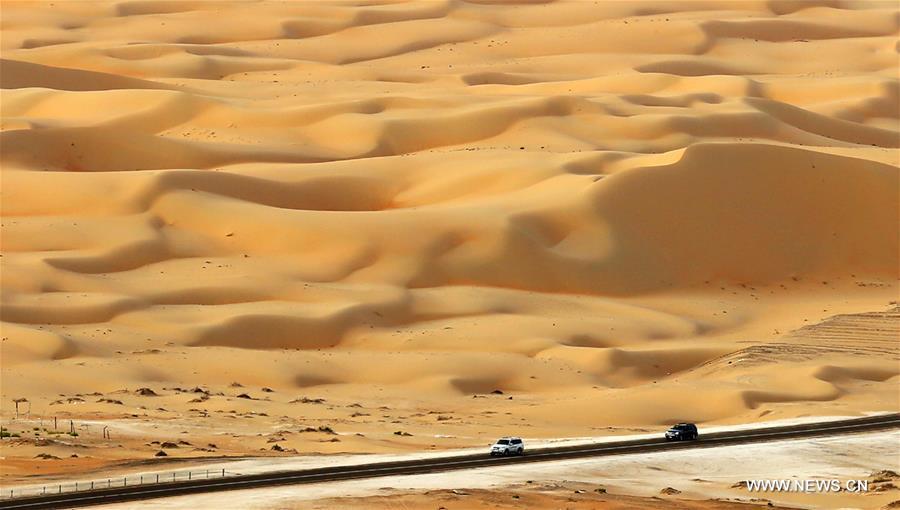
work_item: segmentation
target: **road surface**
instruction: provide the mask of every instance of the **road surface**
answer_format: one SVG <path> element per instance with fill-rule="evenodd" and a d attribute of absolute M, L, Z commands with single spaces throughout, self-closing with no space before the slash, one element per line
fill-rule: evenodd
<path fill-rule="evenodd" d="M 211 492 L 367 478 L 429 473 L 487 467 L 513 463 L 542 462 L 596 456 L 606 456 L 723 446 L 821 436 L 830 436 L 900 428 L 900 412 L 854 419 L 702 434 L 697 441 L 668 442 L 663 439 L 644 439 L 571 446 L 549 447 L 530 450 L 524 456 L 510 457 L 491 457 L 485 449 L 485 454 L 469 454 L 426 459 L 337 466 L 188 481 L 143 485 L 30 497 L 21 497 L 0 501 L 0 510 L 13 509 L 61 509 Z"/>

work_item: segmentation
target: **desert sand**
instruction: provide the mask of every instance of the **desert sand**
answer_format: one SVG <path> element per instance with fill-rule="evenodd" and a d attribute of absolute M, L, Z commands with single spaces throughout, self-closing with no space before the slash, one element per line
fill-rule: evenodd
<path fill-rule="evenodd" d="M 201 494 L 103 506 L 104 510 L 193 510 L 199 508 L 238 508 L 245 510 L 333 508 L 425 508 L 429 509 L 516 508 L 640 508 L 690 508 L 703 509 L 760 507 L 883 509 L 898 500 L 899 475 L 889 467 L 897 465 L 896 452 L 884 446 L 900 442 L 900 431 L 895 430 L 845 436 L 819 437 L 759 444 L 556 461 L 537 464 L 508 464 L 478 469 L 392 477 Z M 781 479 L 812 478 L 819 480 L 839 480 L 845 487 L 849 480 L 867 480 L 869 491 L 785 492 L 748 491 L 745 481 L 763 477 Z M 242 474 L 283 469 L 298 459 L 263 458 L 222 463 Z M 323 456 L 304 460 L 321 466 L 345 456 Z M 377 455 L 378 460 L 403 456 L 427 457 L 432 453 Z M 357 455 L 336 462 L 358 463 L 371 455 Z M 136 476 L 129 483 L 138 483 Z"/>
<path fill-rule="evenodd" d="M 899 7 L 889 1 L 495 2 L 480 0 L 262 2 L 252 1 L 3 1 L 0 7 L 0 212 L 1 419 L 12 438 L 3 439 L 0 478 L 8 484 L 205 457 L 416 451 L 481 446 L 506 433 L 535 438 L 583 437 L 659 431 L 676 420 L 722 425 L 794 417 L 900 411 L 900 310 L 897 306 L 900 158 Z"/>

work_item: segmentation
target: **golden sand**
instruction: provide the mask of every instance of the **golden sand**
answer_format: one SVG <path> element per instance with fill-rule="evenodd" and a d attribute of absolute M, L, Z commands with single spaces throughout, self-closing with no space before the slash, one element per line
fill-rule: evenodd
<path fill-rule="evenodd" d="M 2 477 L 89 471 L 116 462 L 155 460 L 162 441 L 185 441 L 166 457 L 392 451 L 484 445 L 499 435 L 562 437 L 658 430 L 675 420 L 730 424 L 773 418 L 899 410 L 897 314 L 898 232 L 898 19 L 897 3 L 848 1 L 562 2 L 420 1 L 416 2 L 4 1 L 2 5 L 2 198 L 2 420 L 20 438 L 3 446 Z M 68 431 L 70 418 L 80 434 L 36 442 L 34 433 Z M 286 453 L 273 452 L 271 438 L 280 436 Z M 16 397 L 23 415 L 13 422 Z M 61 459 L 33 459 L 41 451 Z"/>

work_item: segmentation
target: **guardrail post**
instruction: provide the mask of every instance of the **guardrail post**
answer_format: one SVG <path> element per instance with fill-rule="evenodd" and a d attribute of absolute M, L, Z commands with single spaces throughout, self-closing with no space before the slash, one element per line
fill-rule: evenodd
<path fill-rule="evenodd" d="M 79 491 L 78 490 L 78 483 L 76 480 L 75 485 L 75 492 Z"/>
<path fill-rule="evenodd" d="M 143 483 L 143 476 L 141 473 L 140 478 L 140 485 L 144 484 Z"/>
<path fill-rule="evenodd" d="M 61 493 L 61 485 L 59 485 L 58 489 L 58 493 L 62 494 Z"/>
<path fill-rule="evenodd" d="M 191 471 L 189 471 L 188 474 L 188 480 L 191 480 Z"/>
<path fill-rule="evenodd" d="M 159 474 L 156 474 L 156 483 L 159 483 Z"/>
<path fill-rule="evenodd" d="M 94 481 L 91 481 L 91 487 L 90 487 L 92 491 L 94 488 Z"/>
<path fill-rule="evenodd" d="M 209 471 L 207 468 L 206 473 L 206 477 L 208 480 L 209 476 Z"/>
<path fill-rule="evenodd" d="M 111 479 L 108 479 L 108 488 L 111 487 Z"/>
<path fill-rule="evenodd" d="M 127 486 L 127 477 L 123 477 L 123 487 Z"/>
<path fill-rule="evenodd" d="M 172 474 L 172 481 L 174 482 L 176 479 L 176 474 L 174 471 Z"/>
<path fill-rule="evenodd" d="M 225 470 L 223 467 L 222 471 L 222 475 L 220 476 L 224 477 L 225 475 Z"/>

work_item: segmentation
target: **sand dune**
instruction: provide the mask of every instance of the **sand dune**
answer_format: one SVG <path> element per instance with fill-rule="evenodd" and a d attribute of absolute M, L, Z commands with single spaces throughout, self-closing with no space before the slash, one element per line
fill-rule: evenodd
<path fill-rule="evenodd" d="M 185 430 L 194 443 L 217 442 L 222 453 L 257 453 L 272 430 L 307 425 L 337 427 L 340 442 L 319 431 L 291 439 L 304 451 L 370 451 L 482 444 L 497 432 L 532 436 L 591 435 L 608 427 L 659 427 L 673 420 L 746 421 L 777 416 L 897 411 L 898 343 L 869 333 L 886 327 L 861 312 L 885 313 L 897 295 L 900 199 L 897 41 L 900 11 L 888 2 L 836 1 L 656 2 L 435 1 L 291 2 L 149 0 L 94 2 L 5 2 L 0 17 L 2 216 L 2 414 L 10 419 L 13 398 L 28 397 L 35 415 L 138 423 L 116 453 L 85 431 L 92 464 L 153 456 L 152 438 Z M 2 468 L 5 477 L 33 472 L 39 462 L 23 458 Z M 233 430 L 235 438 L 198 440 L 216 429 Z M 293 402 L 303 394 L 327 399 L 326 405 Z M 133 395 L 139 387 L 151 387 L 160 397 Z"/>

